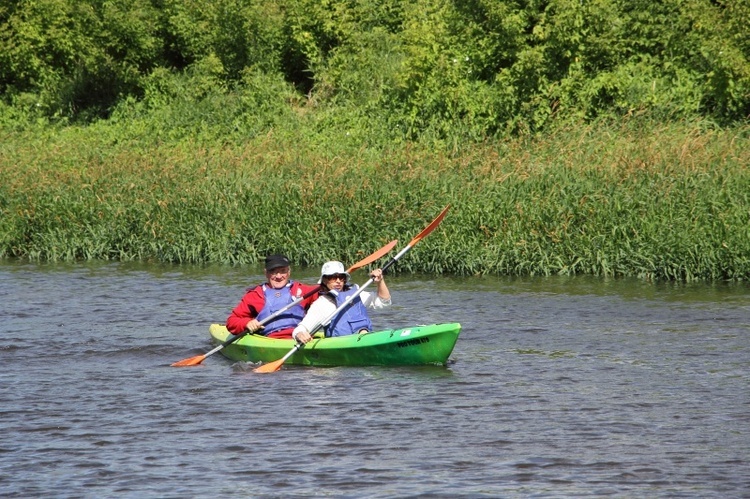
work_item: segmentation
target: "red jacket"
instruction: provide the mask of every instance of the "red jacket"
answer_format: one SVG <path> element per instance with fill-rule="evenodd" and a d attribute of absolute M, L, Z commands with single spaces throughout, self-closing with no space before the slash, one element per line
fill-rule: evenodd
<path fill-rule="evenodd" d="M 233 334 L 240 334 L 245 331 L 247 325 L 250 320 L 255 319 L 263 308 L 265 304 L 265 297 L 261 284 L 252 288 L 248 289 L 240 302 L 233 310 L 226 322 L 227 329 Z M 297 289 L 301 289 L 302 295 L 312 294 L 301 302 L 302 307 L 307 310 L 312 302 L 318 297 L 318 285 L 307 285 L 292 280 L 292 295 L 297 297 Z"/>

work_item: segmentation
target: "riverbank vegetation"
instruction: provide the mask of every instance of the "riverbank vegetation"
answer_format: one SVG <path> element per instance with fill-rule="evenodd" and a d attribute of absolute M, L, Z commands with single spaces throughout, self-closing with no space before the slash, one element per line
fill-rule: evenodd
<path fill-rule="evenodd" d="M 585 274 L 684 280 L 750 278 L 750 125 L 750 39 L 743 25 L 750 8 L 743 2 L 530 2 L 522 7 L 510 2 L 337 2 L 157 1 L 114 2 L 48 0 L 11 2 L 0 10 L 4 27 L 0 34 L 0 256 L 45 260 L 103 259 L 253 263 L 269 252 L 284 251 L 298 264 L 315 266 L 332 257 L 352 263 L 394 237 L 404 245 L 448 203 L 453 207 L 439 228 L 396 267 L 401 271 L 518 275 Z"/>

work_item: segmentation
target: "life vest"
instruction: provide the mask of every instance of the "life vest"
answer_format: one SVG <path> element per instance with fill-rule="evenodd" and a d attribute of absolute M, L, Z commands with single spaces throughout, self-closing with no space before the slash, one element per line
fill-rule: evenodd
<path fill-rule="evenodd" d="M 290 282 L 284 288 L 278 289 L 271 288 L 264 283 L 261 287 L 265 300 L 264 305 L 257 317 L 257 321 L 262 321 L 284 307 L 293 302 L 295 298 L 302 298 L 302 293 L 299 284 L 294 282 Z M 262 334 L 267 335 L 283 329 L 293 328 L 297 326 L 304 316 L 305 312 L 300 302 L 275 318 L 262 329 Z"/>
<path fill-rule="evenodd" d="M 348 306 L 334 316 L 330 323 L 325 329 L 325 336 L 330 337 L 343 336 L 357 333 L 362 330 L 372 331 L 372 324 L 367 313 L 366 308 L 359 295 L 352 300 Z M 346 302 L 347 298 L 357 292 L 358 286 L 355 285 L 349 289 L 341 292 L 332 290 L 328 293 L 335 298 L 337 308 L 342 306 Z"/>

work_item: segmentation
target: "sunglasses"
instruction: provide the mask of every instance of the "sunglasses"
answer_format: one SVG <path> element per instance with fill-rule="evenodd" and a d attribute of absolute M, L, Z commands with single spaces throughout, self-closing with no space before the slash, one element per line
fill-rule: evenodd
<path fill-rule="evenodd" d="M 346 282 L 347 278 L 346 274 L 332 274 L 334 275 L 329 275 L 325 276 L 326 279 L 331 280 L 341 280 Z"/>

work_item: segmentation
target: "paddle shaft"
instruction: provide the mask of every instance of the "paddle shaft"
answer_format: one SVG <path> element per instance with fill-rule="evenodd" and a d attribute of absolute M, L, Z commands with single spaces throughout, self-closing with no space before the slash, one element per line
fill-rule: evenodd
<path fill-rule="evenodd" d="M 284 362 L 290 357 L 298 350 L 304 346 L 304 344 L 300 343 L 298 343 L 277 362 L 282 363 Z"/>
<path fill-rule="evenodd" d="M 394 257 L 382 267 L 383 272 L 390 267 L 424 237 L 434 230 L 440 223 L 445 216 L 451 205 L 447 205 L 438 216 L 403 249 Z M 280 369 L 284 362 L 306 344 L 298 342 L 285 356 L 280 359 L 258 367 L 253 372 L 266 373 L 274 372 Z M 328 317 L 323 321 L 315 326 L 313 330 L 308 333 L 312 335 L 325 325 L 329 324 L 334 317 L 342 310 L 350 304 L 352 300 L 356 297 L 368 286 L 375 280 L 371 278 Z"/>
<path fill-rule="evenodd" d="M 434 230 L 440 223 L 446 214 L 451 205 L 447 205 L 442 211 L 433 221 L 396 255 L 382 267 L 383 273 L 394 264 L 415 245 L 424 237 Z M 342 305 L 341 305 L 323 321 L 317 324 L 309 334 L 313 334 L 330 323 L 336 315 L 349 306 L 353 300 L 361 294 L 368 285 L 375 281 L 371 277 L 367 282 L 360 287 L 356 292 L 348 297 Z"/>
<path fill-rule="evenodd" d="M 373 283 L 375 279 L 371 278 L 366 282 L 354 293 L 347 298 L 342 305 L 341 305 L 324 320 L 316 325 L 309 334 L 311 335 L 318 331 L 323 327 L 328 326 L 335 316 L 350 305 L 352 301 L 364 291 L 366 287 Z M 408 246 L 402 250 L 382 268 L 383 272 L 397 261 L 401 256 L 407 252 L 410 247 Z"/>

